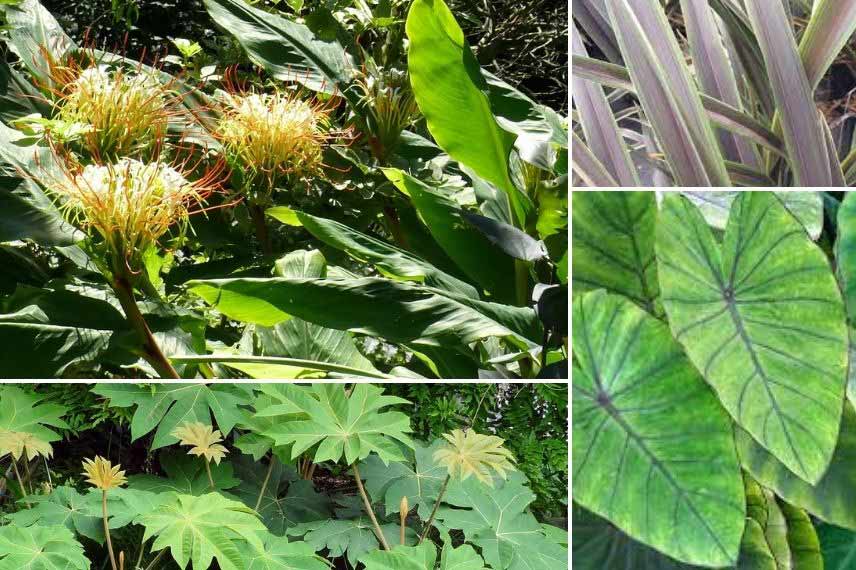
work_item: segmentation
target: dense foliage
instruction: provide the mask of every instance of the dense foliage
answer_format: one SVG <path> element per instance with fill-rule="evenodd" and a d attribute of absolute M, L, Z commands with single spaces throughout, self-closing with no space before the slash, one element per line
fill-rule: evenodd
<path fill-rule="evenodd" d="M 665 186 L 698 187 L 762 186 L 837 187 L 852 186 L 856 180 L 856 158 L 850 100 L 854 84 L 854 45 L 851 40 L 856 28 L 856 0 L 744 0 L 574 0 L 573 74 L 575 115 L 573 171 L 580 186 Z"/>
<path fill-rule="evenodd" d="M 856 484 L 853 445 L 856 434 L 856 388 L 851 337 L 854 318 L 856 195 L 824 192 L 578 192 L 573 198 L 573 475 L 575 567 L 802 569 L 851 568 L 856 546 L 856 524 L 850 502 Z"/>
<path fill-rule="evenodd" d="M 74 42 L 36 0 L 2 4 L 10 63 L 2 66 L 0 157 L 4 167 L 0 193 L 0 258 L 8 270 L 0 277 L 0 359 L 5 377 L 320 377 L 325 375 L 383 377 L 567 377 L 567 136 L 565 119 L 479 66 L 450 10 L 441 2 L 388 3 L 319 20 L 235 0 L 208 0 L 203 4 L 214 24 L 232 36 L 214 42 L 232 55 L 209 51 L 210 43 L 172 37 L 170 57 L 142 63 Z"/>
<path fill-rule="evenodd" d="M 545 498 L 532 492 L 520 468 L 530 460 L 508 450 L 502 438 L 479 431 L 477 417 L 488 426 L 487 410 L 510 409 L 490 393 L 494 385 L 478 385 L 485 397 L 469 406 L 469 418 L 446 419 L 442 436 L 423 438 L 411 423 L 409 402 L 372 385 L 222 384 L 126 384 L 17 386 L 0 387 L 0 444 L 7 492 L 0 535 L 0 568 L 185 568 L 322 570 L 331 564 L 337 568 L 490 569 L 501 570 L 567 568 L 567 532 L 533 517 L 529 505 Z M 567 408 L 550 408 L 560 421 L 553 427 L 556 443 L 563 445 Z M 549 511 L 555 519 L 567 516 L 561 505 L 553 504 Z M 508 385 L 505 389 L 525 393 L 525 385 Z M 448 387 L 434 384 L 432 398 Z M 73 393 L 78 400 L 64 404 Z"/>

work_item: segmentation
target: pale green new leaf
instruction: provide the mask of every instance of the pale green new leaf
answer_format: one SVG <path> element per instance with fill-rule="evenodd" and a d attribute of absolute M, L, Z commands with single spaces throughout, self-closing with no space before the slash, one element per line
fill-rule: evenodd
<path fill-rule="evenodd" d="M 215 558 L 221 570 L 245 570 L 243 556 L 249 547 L 262 552 L 264 547 L 259 534 L 266 529 L 253 510 L 239 502 L 227 499 L 218 493 L 195 496 L 175 493 L 154 511 L 136 518 L 136 522 L 145 527 L 143 541 L 156 537 L 151 547 L 153 553 L 168 547 L 173 558 L 182 569 L 192 562 L 193 568 L 209 568 Z"/>
<path fill-rule="evenodd" d="M 89 570 L 90 563 L 84 554 L 83 546 L 76 541 L 72 532 L 61 526 L 41 526 L 21 527 L 14 525 L 0 527 L 0 570 Z"/>
<path fill-rule="evenodd" d="M 558 570 L 567 567 L 568 558 L 566 549 L 547 539 L 540 525 L 527 508 L 536 497 L 525 485 L 525 476 L 514 470 L 507 479 L 495 478 L 493 489 L 474 478 L 450 482 L 443 501 L 456 508 L 440 507 L 437 517 L 446 527 L 463 531 L 468 541 L 479 547 L 486 562 L 496 570 Z"/>
<path fill-rule="evenodd" d="M 358 559 L 364 554 L 378 549 L 380 545 L 374 533 L 372 524 L 367 517 L 345 520 L 331 519 L 299 524 L 286 530 L 287 536 L 294 536 L 303 537 L 303 541 L 309 545 L 317 552 L 326 549 L 328 557 L 334 558 L 346 555 L 348 560 L 353 567 L 357 566 Z M 400 526 L 395 523 L 381 524 L 381 529 L 389 544 L 398 544 Z M 411 530 L 405 541 L 414 542 Z"/>
<path fill-rule="evenodd" d="M 426 542 L 417 546 L 407 546 L 397 545 L 391 551 L 380 550 L 372 551 L 359 559 L 365 566 L 365 570 L 434 570 L 437 555 L 435 546 L 430 542 Z"/>
<path fill-rule="evenodd" d="M 596 290 L 575 298 L 573 310 L 573 352 L 577 360 L 573 374 L 573 433 L 574 499 L 586 508 L 607 519 L 634 538 L 686 563 L 721 567 L 736 562 L 745 518 L 744 493 L 729 418 L 663 323 L 650 316 L 628 300 Z"/>
<path fill-rule="evenodd" d="M 374 451 L 385 463 L 405 460 L 398 443 L 413 447 L 412 443 L 407 433 L 411 431 L 408 415 L 394 411 L 382 411 L 385 407 L 408 402 L 400 398 L 383 395 L 383 389 L 369 384 L 356 384 L 350 394 L 346 395 L 342 385 L 326 384 L 317 384 L 311 387 L 301 388 L 311 395 L 312 401 L 300 403 L 301 411 L 307 415 L 308 419 L 285 421 L 270 428 L 263 434 L 274 439 L 276 445 L 292 444 L 292 459 L 317 445 L 314 454 L 314 462 L 331 461 L 336 462 L 344 458 L 347 466 L 366 458 Z M 262 416 L 275 413 L 269 409 L 257 413 Z"/>
<path fill-rule="evenodd" d="M 653 314 L 662 314 L 662 307 L 658 307 L 659 286 L 654 258 L 654 235 L 657 213 L 655 196 L 653 192 L 634 192 L 588 191 L 573 194 L 572 219 L 572 269 L 571 276 L 575 293 L 602 288 L 629 298 Z"/>
<path fill-rule="evenodd" d="M 721 246 L 696 207 L 681 195 L 669 195 L 664 199 L 658 225 L 656 246 L 661 296 L 674 337 L 683 345 L 690 359 L 718 394 L 720 400 L 736 422 L 795 473 L 810 483 L 818 482 L 828 466 L 838 436 L 848 358 L 848 338 L 841 295 L 825 254 L 812 242 L 802 226 L 771 192 L 744 192 L 734 200 Z"/>

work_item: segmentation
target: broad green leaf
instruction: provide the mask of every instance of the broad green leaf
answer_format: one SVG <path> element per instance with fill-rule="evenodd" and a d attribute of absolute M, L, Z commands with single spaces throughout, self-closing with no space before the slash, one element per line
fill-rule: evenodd
<path fill-rule="evenodd" d="M 471 477 L 465 481 L 452 480 L 442 502 L 457 508 L 440 507 L 437 517 L 446 527 L 463 531 L 467 540 L 480 548 L 485 561 L 495 570 L 557 570 L 567 567 L 567 550 L 547 539 L 540 524 L 527 509 L 536 496 L 525 486 L 525 477 L 516 471 L 509 473 L 507 479 L 496 478 L 492 488 Z"/>
<path fill-rule="evenodd" d="M 574 499 L 586 508 L 607 519 L 630 536 L 684 563 L 714 566 L 736 563 L 745 517 L 744 493 L 729 418 L 664 325 L 622 297 L 594 291 L 575 298 L 573 310 L 573 351 L 577 359 L 573 374 L 573 433 Z"/>
<path fill-rule="evenodd" d="M 404 460 L 398 442 L 412 448 L 412 443 L 407 433 L 411 431 L 409 419 L 405 414 L 395 411 L 381 411 L 389 406 L 408 402 L 400 398 L 383 395 L 383 389 L 369 384 L 357 384 L 348 396 L 341 385 L 327 384 L 317 384 L 310 388 L 302 388 L 309 391 L 314 401 L 301 404 L 301 411 L 309 418 L 283 422 L 270 428 L 263 434 L 274 439 L 277 445 L 292 444 L 292 459 L 317 445 L 314 455 L 314 462 L 332 461 L 337 462 L 344 457 L 348 466 L 367 457 L 374 451 L 385 463 Z M 269 409 L 256 412 L 260 415 L 273 415 L 274 411 Z"/>
<path fill-rule="evenodd" d="M 839 279 L 841 286 L 848 315 L 852 320 L 856 314 L 856 193 L 848 192 L 838 208 L 837 219 L 837 240 L 835 244 L 835 257 Z M 856 395 L 855 386 L 849 385 L 848 391 L 851 401 L 856 402 Z"/>
<path fill-rule="evenodd" d="M 307 26 L 252 6 L 243 0 L 205 0 L 205 6 L 214 21 L 237 39 L 247 51 L 250 58 L 279 80 L 299 82 L 310 89 L 327 93 L 339 92 L 352 99 L 347 88 L 356 72 L 352 58 L 337 41 L 320 39 L 313 34 Z"/>
<path fill-rule="evenodd" d="M 747 513 L 748 517 L 758 523 L 762 529 L 764 540 L 767 545 L 766 551 L 772 556 L 776 563 L 777 568 L 791 569 L 791 553 L 787 539 L 787 523 L 774 495 L 769 491 L 761 487 L 749 477 L 745 477 Z M 748 537 L 744 533 L 744 545 Z M 746 533 L 751 532 L 747 526 Z"/>
<path fill-rule="evenodd" d="M 0 430 L 4 430 L 27 433 L 42 441 L 50 443 L 60 440 L 61 436 L 50 428 L 69 428 L 68 424 L 61 418 L 69 411 L 64 405 L 45 401 L 44 396 L 26 391 L 20 387 L 12 385 L 5 385 L 0 390 Z"/>
<path fill-rule="evenodd" d="M 452 548 L 451 543 L 445 543 L 441 552 L 441 556 L 439 570 L 487 570 L 483 560 L 473 547 L 467 544 L 463 544 L 456 548 Z"/>
<path fill-rule="evenodd" d="M 397 545 L 389 551 L 381 550 L 376 550 L 361 557 L 359 561 L 364 564 L 366 570 L 434 570 L 437 554 L 435 546 L 430 542 L 425 542 L 417 546 L 407 546 Z"/>
<path fill-rule="evenodd" d="M 473 282 L 477 283 L 485 290 L 490 292 L 493 298 L 501 302 L 512 302 L 515 298 L 514 281 L 507 276 L 514 274 L 514 260 L 494 245 L 480 232 L 471 226 L 464 216 L 465 212 L 450 195 L 439 188 L 434 188 L 403 172 L 387 170 L 387 175 L 396 187 L 409 196 L 415 208 L 431 235 L 445 252 Z"/>
<path fill-rule="evenodd" d="M 812 240 L 817 240 L 822 232 L 824 215 L 822 198 L 818 192 L 782 191 L 773 193 L 782 204 L 800 223 L 808 233 Z M 718 230 L 725 230 L 731 206 L 735 198 L 739 195 L 740 191 L 716 191 L 696 192 L 687 191 L 681 193 L 697 206 L 709 225 Z"/>
<path fill-rule="evenodd" d="M 327 570 L 330 566 L 324 559 L 316 555 L 314 550 L 304 542 L 289 542 L 287 538 L 268 535 L 264 540 L 264 549 L 249 556 L 246 565 L 246 570 Z"/>
<path fill-rule="evenodd" d="M 461 345 L 496 336 L 504 338 L 517 346 L 529 348 L 541 342 L 540 325 L 532 309 L 472 300 L 435 289 L 382 279 L 369 277 L 354 279 L 226 279 L 188 282 L 189 289 L 224 314 L 236 320 L 270 326 L 294 316 L 325 327 L 383 337 L 393 342 L 409 342 L 418 340 L 435 345 L 442 343 Z"/>
<path fill-rule="evenodd" d="M 766 0 L 747 0 L 744 5 L 766 64 L 767 75 L 776 105 L 777 115 L 781 120 L 783 136 L 789 156 L 789 162 L 794 174 L 796 186 L 817 187 L 833 186 L 823 133 L 818 122 L 818 114 L 813 97 L 813 87 L 809 83 L 789 22 L 781 2 L 770 2 Z"/>
<path fill-rule="evenodd" d="M 671 174 L 678 186 L 730 186 L 731 182 L 712 127 L 705 112 L 697 89 L 662 7 L 647 0 L 606 0 L 609 16 L 629 72 L 646 116 L 669 165 Z"/>
<path fill-rule="evenodd" d="M 70 51 L 78 48 L 51 14 L 38 0 L 23 0 L 20 4 L 5 6 L 5 19 L 9 26 L 9 46 L 34 76 L 42 80 L 47 80 L 49 67 L 42 49 L 45 49 L 52 59 L 59 61 Z"/>
<path fill-rule="evenodd" d="M 283 536 L 288 528 L 301 523 L 329 519 L 332 515 L 332 503 L 327 495 L 315 491 L 312 481 L 298 479 L 295 471 L 273 458 L 274 465 L 258 507 L 257 512 L 272 535 Z M 268 473 L 267 466 L 261 466 L 246 456 L 242 456 L 233 462 L 236 467 L 236 476 L 241 479 L 241 484 L 230 492 L 236 496 L 249 507 L 255 509 L 264 479 Z"/>
<path fill-rule="evenodd" d="M 852 490 L 856 484 L 856 412 L 848 403 L 844 408 L 841 430 L 836 449 L 829 466 L 821 479 L 814 485 L 810 485 L 791 472 L 744 431 L 740 429 L 736 430 L 735 438 L 742 465 L 758 482 L 772 490 L 790 504 L 804 509 L 813 515 L 827 522 L 856 530 L 856 514 L 852 507 Z"/>
<path fill-rule="evenodd" d="M 151 546 L 152 553 L 167 548 L 180 568 L 185 568 L 190 562 L 194 568 L 209 568 L 215 558 L 221 570 L 245 570 L 243 554 L 249 546 L 259 551 L 264 551 L 260 533 L 266 529 L 253 510 L 236 501 L 230 500 L 217 493 L 195 496 L 173 493 L 157 510 L 137 518 L 136 522 L 145 528 L 143 541 L 156 537 Z"/>
<path fill-rule="evenodd" d="M 304 537 L 301 539 L 317 552 L 326 549 L 328 558 L 335 558 L 346 555 L 352 567 L 356 567 L 358 560 L 363 554 L 377 550 L 380 545 L 374 533 L 372 524 L 367 517 L 361 517 L 347 520 L 331 519 L 300 524 L 286 530 L 288 536 Z M 400 538 L 399 533 L 400 528 L 397 523 L 381 524 L 381 529 L 388 543 L 397 544 Z M 415 542 L 411 531 L 410 542 Z"/>
<path fill-rule="evenodd" d="M 104 543 L 104 536 L 102 516 L 100 511 L 101 501 L 100 493 L 98 493 L 99 512 L 95 515 L 87 506 L 87 499 L 73 488 L 68 486 L 56 487 L 49 495 L 34 495 L 26 498 L 33 508 L 26 508 L 10 514 L 6 515 L 12 526 L 27 527 L 38 526 L 62 526 L 73 532 L 100 543 Z"/>
<path fill-rule="evenodd" d="M 386 514 L 399 513 L 401 498 L 407 497 L 410 509 L 416 508 L 421 519 L 428 520 L 448 471 L 446 467 L 435 462 L 433 456 L 434 452 L 442 446 L 442 440 L 436 440 L 430 447 L 420 442 L 414 443 L 415 462 L 394 462 L 386 466 L 379 457 L 371 456 L 360 465 L 360 471 L 365 481 L 365 486 L 371 498 L 376 502 L 383 502 Z"/>
<path fill-rule="evenodd" d="M 817 532 L 808 514 L 803 510 L 783 502 L 779 505 L 786 519 L 787 529 L 787 537 L 792 559 L 792 567 L 796 570 L 824 570 L 824 561 Z"/>
<path fill-rule="evenodd" d="M 824 563 L 825 570 L 856 570 L 856 532 L 828 524 L 822 524 L 817 527 Z"/>
<path fill-rule="evenodd" d="M 736 566 L 737 570 L 778 570 L 777 563 L 770 550 L 764 535 L 764 531 L 760 525 L 756 520 L 750 518 L 746 520 L 745 533 L 742 542 L 740 560 Z"/>
<path fill-rule="evenodd" d="M 183 423 L 196 421 L 212 425 L 212 414 L 216 422 L 216 427 L 226 436 L 246 412 L 239 406 L 245 403 L 244 395 L 248 389 L 248 385 L 237 386 L 196 384 L 165 384 L 145 386 L 130 384 L 98 384 L 91 390 L 95 393 L 109 399 L 111 406 L 125 408 L 136 406 L 131 423 L 132 440 L 136 440 L 157 428 L 152 444 L 152 450 L 178 442 L 172 431 Z"/>
<path fill-rule="evenodd" d="M 654 260 L 654 235 L 657 211 L 655 197 L 652 192 L 590 192 L 576 192 L 573 197 L 572 214 L 572 279 L 575 293 L 600 288 L 628 297 L 654 315 L 662 314 L 662 308 L 657 305 L 659 288 Z"/>
<path fill-rule="evenodd" d="M 466 166 L 507 194 L 518 225 L 526 222 L 532 204 L 513 184 L 509 175 L 509 156 L 513 146 L 515 136 L 501 128 L 493 114 L 486 93 L 488 89 L 479 65 L 454 17 L 443 0 L 415 0 L 407 15 L 406 30 L 409 41 L 408 66 L 413 92 L 419 107 L 425 117 L 429 130 L 439 146 L 453 158 Z"/>
<path fill-rule="evenodd" d="M 2 213 L 0 217 L 0 241 L 9 241 L 29 239 L 42 245 L 69 245 L 84 236 L 64 220 L 33 181 L 9 176 L 0 176 L 0 206 Z"/>
<path fill-rule="evenodd" d="M 721 246 L 696 207 L 680 195 L 665 196 L 659 220 L 656 248 L 662 300 L 675 338 L 683 345 L 691 361 L 714 389 L 732 417 L 786 466 L 808 482 L 818 482 L 829 464 L 838 434 L 847 366 L 848 338 L 841 295 L 826 258 L 797 221 L 773 194 L 766 192 L 744 192 L 734 200 Z"/>
<path fill-rule="evenodd" d="M 370 263 L 384 275 L 391 278 L 424 283 L 428 285 L 477 299 L 478 293 L 473 286 L 445 273 L 424 260 L 406 251 L 379 239 L 352 229 L 334 220 L 317 217 L 299 211 L 296 216 L 312 235 L 329 245 L 345 252 L 358 261 Z M 282 274 L 282 276 L 294 276 Z"/>
<path fill-rule="evenodd" d="M 135 490 L 156 493 L 166 493 L 173 492 L 181 494 L 199 496 L 211 492 L 210 485 L 202 458 L 191 456 L 178 449 L 169 449 L 161 452 L 158 457 L 159 463 L 166 476 L 162 477 L 149 474 L 136 474 L 128 476 L 129 488 Z M 224 461 L 218 464 L 211 464 L 210 469 L 216 490 L 233 489 L 242 482 L 235 477 L 233 467 L 230 462 Z"/>
<path fill-rule="evenodd" d="M 0 528 L 0 570 L 89 570 L 90 563 L 84 554 L 83 546 L 75 540 L 73 533 L 63 526 L 40 526 L 22 527 L 10 525 Z"/>

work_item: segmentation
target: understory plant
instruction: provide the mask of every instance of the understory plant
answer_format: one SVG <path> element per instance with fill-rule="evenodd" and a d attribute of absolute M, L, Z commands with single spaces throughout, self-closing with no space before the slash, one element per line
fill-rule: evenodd
<path fill-rule="evenodd" d="M 251 63 L 171 75 L 158 55 L 141 61 L 73 42 L 37 0 L 0 5 L 9 55 L 0 65 L 10 79 L 0 91 L 0 206 L 0 254 L 11 270 L 0 278 L 0 375 L 11 377 L 85 376 L 191 378 L 436 377 L 567 378 L 567 119 L 479 67 L 453 15 L 442 1 L 395 5 L 385 25 L 328 22 L 337 31 L 318 29 L 317 20 L 238 0 L 207 0 L 204 4 L 214 22 L 242 48 Z M 202 45 L 176 40 L 183 68 L 191 68 L 190 60 L 210 61 Z M 24 349 L 32 358 L 11 357 Z"/>
<path fill-rule="evenodd" d="M 113 570 L 168 568 L 248 570 L 320 570 L 336 565 L 373 570 L 394 567 L 449 570 L 459 567 L 502 570 L 567 568 L 567 532 L 557 527 L 539 522 L 527 508 L 535 498 L 499 437 L 459 431 L 433 441 L 412 440 L 406 400 L 385 394 L 382 388 L 368 384 L 142 385 L 122 384 L 80 385 L 131 415 L 130 426 L 108 449 L 98 449 L 107 439 L 63 441 L 50 466 L 32 471 L 26 482 L 33 488 L 8 500 L 0 527 L 0 569 L 18 568 L 25 551 L 31 568 L 87 569 L 109 565 Z M 9 384 L 0 390 L 0 422 L 41 437 L 46 427 L 61 423 L 65 408 L 44 402 L 44 394 Z M 93 487 L 86 490 L 77 467 L 63 474 L 59 462 L 78 445 L 96 452 L 83 460 L 86 481 Z M 318 467 L 311 478 L 300 477 L 297 460 L 306 458 Z M 206 465 L 180 448 L 189 443 Z M 148 456 L 143 465 L 132 448 Z M 269 457 L 270 469 L 259 459 Z M 31 553 L 29 543 L 40 545 Z"/>
<path fill-rule="evenodd" d="M 853 77 L 849 69 L 854 49 L 850 42 L 856 27 L 856 4 L 853 0 L 785 1 L 684 0 L 664 3 L 651 0 L 580 0 L 575 3 L 572 46 L 575 115 L 573 171 L 579 186 L 760 186 L 842 187 L 854 184 L 856 155 L 846 109 Z M 829 89 L 821 89 L 824 77 L 831 77 Z M 839 82 L 845 86 L 838 101 L 836 92 Z"/>
<path fill-rule="evenodd" d="M 856 427 L 852 351 L 856 195 L 825 192 L 584 192 L 573 196 L 573 437 L 574 563 L 581 568 L 849 568 L 856 548 L 856 526 L 849 500 L 854 488 L 853 441 Z"/>

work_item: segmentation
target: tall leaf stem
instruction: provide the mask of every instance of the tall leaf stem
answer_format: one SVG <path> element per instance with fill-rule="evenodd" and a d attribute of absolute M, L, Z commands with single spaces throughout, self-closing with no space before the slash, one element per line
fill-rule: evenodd
<path fill-rule="evenodd" d="M 435 504 L 422 532 L 417 543 L 417 546 L 421 544 L 426 538 L 434 520 L 440 504 L 449 483 L 451 476 L 447 475 L 439 491 Z"/>
<path fill-rule="evenodd" d="M 265 255 L 273 255 L 273 249 L 271 240 L 265 218 L 264 209 L 258 204 L 247 202 L 248 210 L 254 226 L 257 239 L 260 243 L 262 250 Z"/>
<path fill-rule="evenodd" d="M 206 469 L 206 472 L 210 487 L 212 491 L 216 490 L 210 467 L 210 463 L 206 458 L 204 461 Z"/>
<path fill-rule="evenodd" d="M 263 497 L 270 479 L 274 465 L 275 458 L 271 456 L 268 468 L 260 490 L 258 498 L 255 505 L 254 510 L 258 512 Z"/>
<path fill-rule="evenodd" d="M 142 343 L 143 357 L 155 370 L 163 378 L 179 379 L 180 377 L 170 362 L 163 353 L 153 335 L 137 305 L 133 292 L 133 288 L 127 276 L 123 273 L 117 273 L 114 278 L 113 287 L 127 320 L 131 326 L 138 334 Z"/>
<path fill-rule="evenodd" d="M 103 524 L 107 548 L 112 570 L 118 570 L 118 568 L 114 554 L 109 528 L 108 519 L 107 494 L 107 490 L 102 490 L 102 512 Z"/>
<path fill-rule="evenodd" d="M 17 465 L 17 462 L 13 457 L 12 462 L 13 469 L 19 484 L 23 498 L 28 496 L 27 490 L 24 485 L 24 483 Z M 28 509 L 32 507 L 31 503 L 25 499 L 25 503 Z"/>
<path fill-rule="evenodd" d="M 373 510 L 370 502 L 364 488 L 356 461 L 352 466 L 355 479 L 367 513 L 373 525 L 376 534 L 379 541 L 385 550 L 389 551 L 390 548 L 384 536 Z"/>
<path fill-rule="evenodd" d="M 167 552 L 168 548 L 163 548 L 165 549 L 160 550 L 156 557 L 146 566 L 145 570 L 152 570 L 160 559 L 161 559 L 166 552 Z"/>

